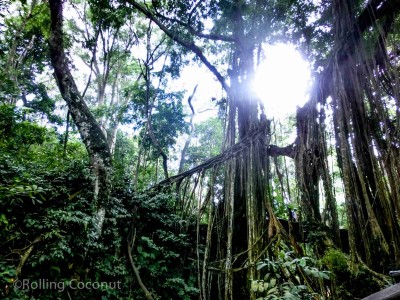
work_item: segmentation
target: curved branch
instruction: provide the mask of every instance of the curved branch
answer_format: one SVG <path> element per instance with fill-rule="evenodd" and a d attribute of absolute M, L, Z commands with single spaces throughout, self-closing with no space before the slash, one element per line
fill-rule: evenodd
<path fill-rule="evenodd" d="M 190 124 L 191 130 L 181 153 L 181 157 L 179 167 L 178 173 L 184 172 L 183 171 L 183 169 L 185 161 L 185 157 L 191 141 L 191 136 L 194 130 L 193 120 L 195 115 L 195 112 L 193 106 L 191 102 L 196 92 L 198 85 L 197 83 L 192 93 L 189 97 L 188 99 L 188 103 L 192 112 L 192 115 L 190 120 Z"/>
<path fill-rule="evenodd" d="M 236 43 L 239 41 L 236 39 L 232 36 L 227 36 L 219 34 L 211 33 L 207 34 L 200 31 L 195 30 L 193 27 L 186 23 L 181 21 L 174 18 L 169 18 L 164 16 L 160 14 L 156 14 L 156 16 L 166 20 L 169 21 L 174 22 L 180 25 L 186 29 L 192 34 L 197 36 L 198 37 L 216 41 L 222 41 L 227 42 Z"/>
<path fill-rule="evenodd" d="M 228 95 L 231 95 L 230 87 L 227 83 L 225 79 L 219 71 L 211 63 L 203 53 L 202 51 L 195 43 L 186 41 L 167 28 L 165 25 L 148 10 L 139 4 L 135 1 L 131 0 L 126 0 L 127 4 L 128 3 L 145 15 L 148 18 L 152 21 L 166 34 L 173 40 L 182 46 L 191 51 L 198 56 L 198 57 L 205 65 L 216 77 Z"/>
<path fill-rule="evenodd" d="M 188 99 L 188 103 L 192 112 L 192 116 L 193 115 L 195 114 L 193 106 L 191 102 L 197 90 L 198 85 L 197 83 L 192 93 L 189 97 Z"/>

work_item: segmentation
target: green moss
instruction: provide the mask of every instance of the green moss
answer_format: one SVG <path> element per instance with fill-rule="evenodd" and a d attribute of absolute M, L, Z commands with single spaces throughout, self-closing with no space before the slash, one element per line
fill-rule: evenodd
<path fill-rule="evenodd" d="M 328 269 L 331 272 L 337 277 L 343 278 L 343 276 L 348 276 L 350 275 L 350 271 L 348 263 L 349 261 L 349 257 L 344 253 L 339 250 L 335 249 L 330 249 L 325 252 L 325 254 L 322 259 L 322 262 Z"/>
<path fill-rule="evenodd" d="M 352 299 L 363 298 L 375 292 L 379 291 L 383 287 L 379 285 L 370 272 L 362 265 L 357 264 L 355 268 L 350 268 L 350 257 L 346 254 L 336 249 L 328 249 L 321 260 L 322 264 L 334 275 L 335 289 L 335 299 Z"/>

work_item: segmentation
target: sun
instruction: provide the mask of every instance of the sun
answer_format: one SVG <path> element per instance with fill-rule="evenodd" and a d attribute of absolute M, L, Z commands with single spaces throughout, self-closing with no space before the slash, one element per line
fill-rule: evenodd
<path fill-rule="evenodd" d="M 299 52 L 295 49 L 293 45 L 287 44 L 277 44 L 272 46 L 268 46 L 264 48 L 265 60 L 261 63 L 256 72 L 253 87 L 256 94 L 264 104 L 266 110 L 266 114 L 270 117 L 284 117 L 295 112 L 297 106 L 303 106 L 308 99 L 307 95 L 311 80 L 309 63 L 304 60 Z"/>

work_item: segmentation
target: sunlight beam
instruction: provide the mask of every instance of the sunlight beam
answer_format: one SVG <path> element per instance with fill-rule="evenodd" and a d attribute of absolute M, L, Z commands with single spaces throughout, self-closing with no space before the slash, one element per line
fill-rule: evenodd
<path fill-rule="evenodd" d="M 283 117 L 295 113 L 297 106 L 303 106 L 308 99 L 307 96 L 311 80 L 309 63 L 304 60 L 299 52 L 295 49 L 293 45 L 285 44 L 268 45 L 264 49 L 265 59 L 260 65 L 256 73 L 254 84 L 254 91 L 264 104 L 268 117 Z"/>

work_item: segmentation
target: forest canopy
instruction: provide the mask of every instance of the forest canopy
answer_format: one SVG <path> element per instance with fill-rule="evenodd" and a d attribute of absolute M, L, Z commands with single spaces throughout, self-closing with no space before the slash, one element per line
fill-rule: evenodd
<path fill-rule="evenodd" d="M 399 56 L 400 2 L 396 0 L 347 1 L 343 0 L 220 0 L 192 1 L 76 0 L 24 1 L 4 0 L 0 5 L 0 297 L 5 299 L 361 299 L 394 283 L 388 272 L 400 269 L 400 121 Z M 275 116 L 254 88 L 254 83 L 268 80 L 257 73 L 268 56 L 267 47 L 282 43 L 293 46 L 310 65 L 312 81 L 307 102 L 285 118 Z M 193 76 L 197 82 L 182 87 L 190 71 L 195 74 L 202 67 L 218 87 L 202 83 L 200 73 Z M 288 74 L 282 78 L 284 88 L 290 90 L 295 84 Z"/>

